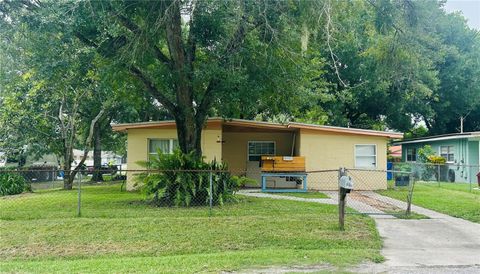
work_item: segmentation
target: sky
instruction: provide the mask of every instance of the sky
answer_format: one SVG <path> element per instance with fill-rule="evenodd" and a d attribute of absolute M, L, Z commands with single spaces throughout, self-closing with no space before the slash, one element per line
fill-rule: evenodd
<path fill-rule="evenodd" d="M 447 0 L 444 8 L 447 12 L 460 11 L 463 15 L 468 21 L 468 25 L 473 28 L 480 30 L 480 0 Z"/>

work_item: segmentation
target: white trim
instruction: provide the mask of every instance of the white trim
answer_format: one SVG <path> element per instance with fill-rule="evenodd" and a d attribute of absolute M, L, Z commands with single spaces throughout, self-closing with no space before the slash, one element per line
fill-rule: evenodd
<path fill-rule="evenodd" d="M 442 137 L 436 137 L 420 139 L 416 140 L 407 141 L 393 142 L 397 145 L 407 144 L 416 143 L 429 142 L 446 140 L 457 139 L 466 139 L 479 137 L 480 135 L 480 134 L 475 133 L 477 134 L 463 135 L 448 136 Z"/>
<path fill-rule="evenodd" d="M 446 163 L 453 164 L 451 163 L 455 163 L 456 156 L 455 155 L 456 153 L 455 152 L 456 148 L 455 150 L 455 145 L 439 145 L 439 156 L 442 157 L 443 157 L 442 154 L 442 147 L 447 147 L 447 156 L 445 159 L 446 159 Z M 453 154 L 454 161 L 453 159 L 453 161 L 449 161 L 448 158 L 449 154 Z M 454 149 L 454 153 L 450 153 L 450 149 L 448 149 L 448 147 L 453 147 Z"/>
<path fill-rule="evenodd" d="M 247 162 L 249 162 L 250 156 L 261 156 L 266 154 L 259 155 L 257 154 L 250 154 L 249 150 L 250 144 L 251 143 L 273 143 L 274 147 L 273 155 L 268 155 L 271 156 L 275 156 L 276 154 L 276 141 L 261 141 L 251 140 L 247 142 Z"/>
<path fill-rule="evenodd" d="M 375 169 L 377 169 L 378 165 L 378 154 L 377 145 L 375 144 L 355 144 L 354 147 L 354 162 L 355 168 L 364 169 L 369 169 L 369 167 L 359 167 L 357 163 L 357 156 L 356 147 L 359 146 L 374 146 L 375 150 L 375 155 L 363 155 L 358 157 L 375 157 Z"/>
<path fill-rule="evenodd" d="M 152 140 L 155 141 L 169 141 L 169 152 L 168 150 L 167 154 L 173 154 L 174 146 L 174 141 L 178 139 L 172 138 L 147 138 L 147 153 L 150 158 L 150 155 L 158 155 L 158 153 L 154 152 L 150 152 L 150 143 Z"/>
<path fill-rule="evenodd" d="M 405 162 L 414 163 L 418 162 L 416 161 L 418 156 L 418 152 L 416 147 L 407 148 L 409 147 L 407 147 L 405 151 Z M 413 161 L 409 161 L 408 158 L 408 150 L 411 149 L 415 150 L 415 160 Z"/>

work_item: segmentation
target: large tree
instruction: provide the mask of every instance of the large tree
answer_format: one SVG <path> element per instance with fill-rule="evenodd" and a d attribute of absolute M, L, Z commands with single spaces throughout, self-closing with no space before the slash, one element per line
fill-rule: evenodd
<path fill-rule="evenodd" d="M 117 1 L 113 2 L 91 1 L 63 4 L 51 2 L 38 5 L 38 9 L 49 9 L 62 10 L 70 19 L 63 22 L 65 31 L 70 31 L 83 43 L 95 49 L 103 58 L 115 61 L 115 65 L 128 72 L 132 81 L 141 82 L 146 90 L 176 121 L 180 149 L 184 152 L 193 152 L 201 156 L 201 132 L 212 106 L 219 109 L 237 99 L 248 101 L 245 105 L 253 105 L 263 94 L 275 98 L 287 98 L 294 94 L 300 78 L 297 77 L 304 63 L 298 59 L 300 52 L 300 41 L 296 26 L 295 3 L 289 2 L 260 1 Z"/>

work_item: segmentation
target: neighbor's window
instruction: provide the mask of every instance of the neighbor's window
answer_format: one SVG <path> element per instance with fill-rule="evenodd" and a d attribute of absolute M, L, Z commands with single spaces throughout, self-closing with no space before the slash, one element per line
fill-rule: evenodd
<path fill-rule="evenodd" d="M 164 153 L 168 154 L 172 154 L 174 149 L 179 146 L 178 145 L 178 141 L 175 139 L 149 139 L 149 155 L 157 155 L 158 148 L 159 149 Z"/>
<path fill-rule="evenodd" d="M 455 151 L 454 146 L 440 146 L 440 156 L 446 159 L 446 162 L 454 162 L 455 158 L 454 155 Z"/>
<path fill-rule="evenodd" d="M 376 168 L 377 155 L 376 154 L 376 145 L 355 145 L 355 167 L 360 168 Z"/>
<path fill-rule="evenodd" d="M 416 148 L 407 148 L 406 153 L 406 161 L 409 162 L 416 162 L 417 158 L 417 153 Z"/>
<path fill-rule="evenodd" d="M 275 154 L 275 142 L 271 141 L 249 141 L 248 144 L 248 160 L 251 161 L 260 161 L 262 155 L 263 156 L 274 156 Z"/>

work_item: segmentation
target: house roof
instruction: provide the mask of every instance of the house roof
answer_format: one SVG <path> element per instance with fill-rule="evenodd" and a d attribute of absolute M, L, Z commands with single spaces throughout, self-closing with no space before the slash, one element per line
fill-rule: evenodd
<path fill-rule="evenodd" d="M 390 155 L 394 157 L 401 157 L 402 155 L 402 146 L 400 145 L 396 145 L 394 146 L 390 146 L 389 149 Z"/>
<path fill-rule="evenodd" d="M 359 135 L 363 135 L 383 137 L 398 139 L 403 138 L 403 133 L 388 131 L 381 131 L 352 128 L 319 125 L 302 123 L 291 122 L 284 124 L 268 122 L 248 120 L 238 119 L 227 119 L 215 117 L 216 118 L 209 118 L 207 122 L 209 125 L 217 123 L 222 125 L 231 126 L 255 128 L 278 130 L 288 130 L 292 131 L 297 129 L 301 129 L 324 132 L 330 132 L 350 134 Z M 171 128 L 175 127 L 175 121 L 171 120 L 166 121 L 159 121 L 145 122 L 121 124 L 113 124 L 112 127 L 114 131 L 126 131 L 130 129 L 143 129 L 166 128 Z"/>
<path fill-rule="evenodd" d="M 426 137 L 410 139 L 408 140 L 396 142 L 393 144 L 398 145 L 416 143 L 430 142 L 435 141 L 452 140 L 457 139 L 472 138 L 476 138 L 480 137 L 480 130 L 475 132 L 454 133 L 448 134 L 438 135 Z"/>

